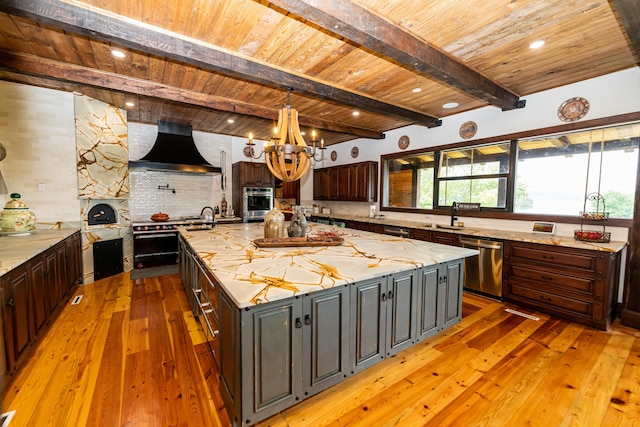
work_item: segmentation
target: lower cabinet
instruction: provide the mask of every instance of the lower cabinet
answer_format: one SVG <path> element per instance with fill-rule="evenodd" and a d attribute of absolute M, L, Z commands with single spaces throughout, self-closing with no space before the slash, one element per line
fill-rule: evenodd
<path fill-rule="evenodd" d="M 503 294 L 506 301 L 529 307 L 597 328 L 604 330 L 608 330 L 616 316 L 615 311 L 621 258 L 619 253 L 560 247 L 531 243 L 505 241 L 503 277 Z"/>
<path fill-rule="evenodd" d="M 220 391 L 233 425 L 251 425 L 267 418 L 327 388 L 337 384 L 354 373 L 359 372 L 452 325 L 461 320 L 462 260 L 411 270 L 282 300 L 240 309 L 221 288 L 219 293 Z"/>
<path fill-rule="evenodd" d="M 415 343 L 416 331 L 416 306 L 418 299 L 417 270 L 371 279 L 354 284 L 351 289 L 351 353 L 353 357 L 352 373 L 359 372 Z"/>
<path fill-rule="evenodd" d="M 349 375 L 349 351 L 348 347 L 349 323 L 348 285 L 337 288 L 276 302 L 238 310 L 223 291 L 220 296 L 220 344 L 221 348 L 220 371 L 220 390 L 227 408 L 235 408 L 229 412 L 234 425 L 251 424 L 275 414 L 306 398 L 338 383 Z"/>
<path fill-rule="evenodd" d="M 3 291 L 3 321 L 6 358 L 6 366 L 0 366 L 3 371 L 15 372 L 24 361 L 30 345 L 36 342 L 39 337 L 50 323 L 73 287 L 82 281 L 82 265 L 80 241 L 80 233 L 78 232 L 0 277 L 0 285 Z"/>

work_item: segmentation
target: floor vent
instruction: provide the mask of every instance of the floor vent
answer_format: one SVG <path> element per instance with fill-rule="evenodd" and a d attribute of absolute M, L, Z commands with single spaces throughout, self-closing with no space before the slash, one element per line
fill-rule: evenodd
<path fill-rule="evenodd" d="M 539 321 L 540 319 L 538 317 L 527 314 L 516 310 L 510 309 L 505 309 L 506 312 L 527 318 L 532 320 Z"/>
<path fill-rule="evenodd" d="M 15 411 L 11 411 L 4 413 L 0 414 L 0 427 L 8 427 L 16 411 L 14 410 Z"/>
<path fill-rule="evenodd" d="M 76 305 L 80 303 L 83 297 L 83 295 L 78 295 L 72 300 L 71 305 Z M 2 427 L 2 425 L 0 425 L 0 427 Z"/>

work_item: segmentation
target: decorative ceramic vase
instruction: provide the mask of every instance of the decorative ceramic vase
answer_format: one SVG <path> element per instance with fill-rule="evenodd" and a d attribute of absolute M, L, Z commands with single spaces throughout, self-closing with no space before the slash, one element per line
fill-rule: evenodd
<path fill-rule="evenodd" d="M 271 219 L 267 221 L 265 221 L 264 228 L 264 238 L 278 238 L 279 236 L 279 228 L 278 224 L 275 220 Z"/>
<path fill-rule="evenodd" d="M 301 233 L 299 237 L 305 237 L 307 232 L 307 221 L 305 216 L 302 212 L 300 208 L 296 209 L 296 213 L 292 216 L 292 220 L 296 220 L 298 223 L 300 227 L 301 231 Z"/>
<path fill-rule="evenodd" d="M 5 232 L 9 232 L 32 231 L 35 227 L 36 218 L 34 213 L 29 211 L 27 206 L 20 199 L 20 194 L 16 193 L 10 194 L 11 200 L 5 204 L 5 208 L 0 214 L 0 228 Z"/>
<path fill-rule="evenodd" d="M 294 219 L 295 220 L 292 220 L 288 228 L 287 229 L 289 238 L 290 237 L 302 237 L 302 230 L 300 226 L 299 221 Z"/>
<path fill-rule="evenodd" d="M 285 223 L 284 214 L 276 207 L 275 207 L 265 215 L 265 225 L 271 220 L 275 221 L 278 226 L 278 236 L 275 236 L 280 238 L 284 237 Z"/>

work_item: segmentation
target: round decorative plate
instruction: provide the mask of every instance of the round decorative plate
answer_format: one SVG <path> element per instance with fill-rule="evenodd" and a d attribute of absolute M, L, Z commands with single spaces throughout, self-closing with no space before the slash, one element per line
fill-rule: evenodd
<path fill-rule="evenodd" d="M 473 121 L 467 121 L 461 125 L 459 131 L 459 135 L 464 139 L 468 139 L 473 137 L 476 133 L 478 129 L 478 128 L 477 124 Z"/>
<path fill-rule="evenodd" d="M 251 157 L 251 147 L 249 146 L 245 146 L 243 150 L 244 155 L 247 157 Z"/>
<path fill-rule="evenodd" d="M 337 153 L 335 150 L 331 152 L 330 157 L 332 161 L 335 161 L 337 158 Z"/>
<path fill-rule="evenodd" d="M 558 116 L 561 120 L 569 122 L 572 121 L 576 121 L 584 117 L 588 113 L 590 106 L 589 102 L 585 98 L 579 97 L 575 97 L 567 100 L 562 103 L 559 107 L 557 113 Z"/>
<path fill-rule="evenodd" d="M 351 157 L 353 158 L 357 158 L 359 154 L 359 148 L 354 146 L 351 150 Z"/>
<path fill-rule="evenodd" d="M 410 138 L 406 135 L 404 135 L 400 137 L 398 141 L 398 147 L 403 150 L 407 148 L 409 148 L 408 147 L 410 143 Z"/>

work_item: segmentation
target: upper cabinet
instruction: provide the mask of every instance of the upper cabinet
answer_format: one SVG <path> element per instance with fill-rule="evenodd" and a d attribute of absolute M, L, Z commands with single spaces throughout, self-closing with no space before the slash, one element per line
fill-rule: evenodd
<path fill-rule="evenodd" d="M 373 202 L 377 201 L 377 191 L 378 163 L 371 161 L 363 162 L 314 170 L 314 200 L 321 200 L 352 201 L 367 202 Z"/>
<path fill-rule="evenodd" d="M 237 162 L 232 165 L 232 172 L 233 186 L 239 190 L 243 187 L 275 187 L 275 177 L 269 169 L 266 163 L 242 162 Z"/>

